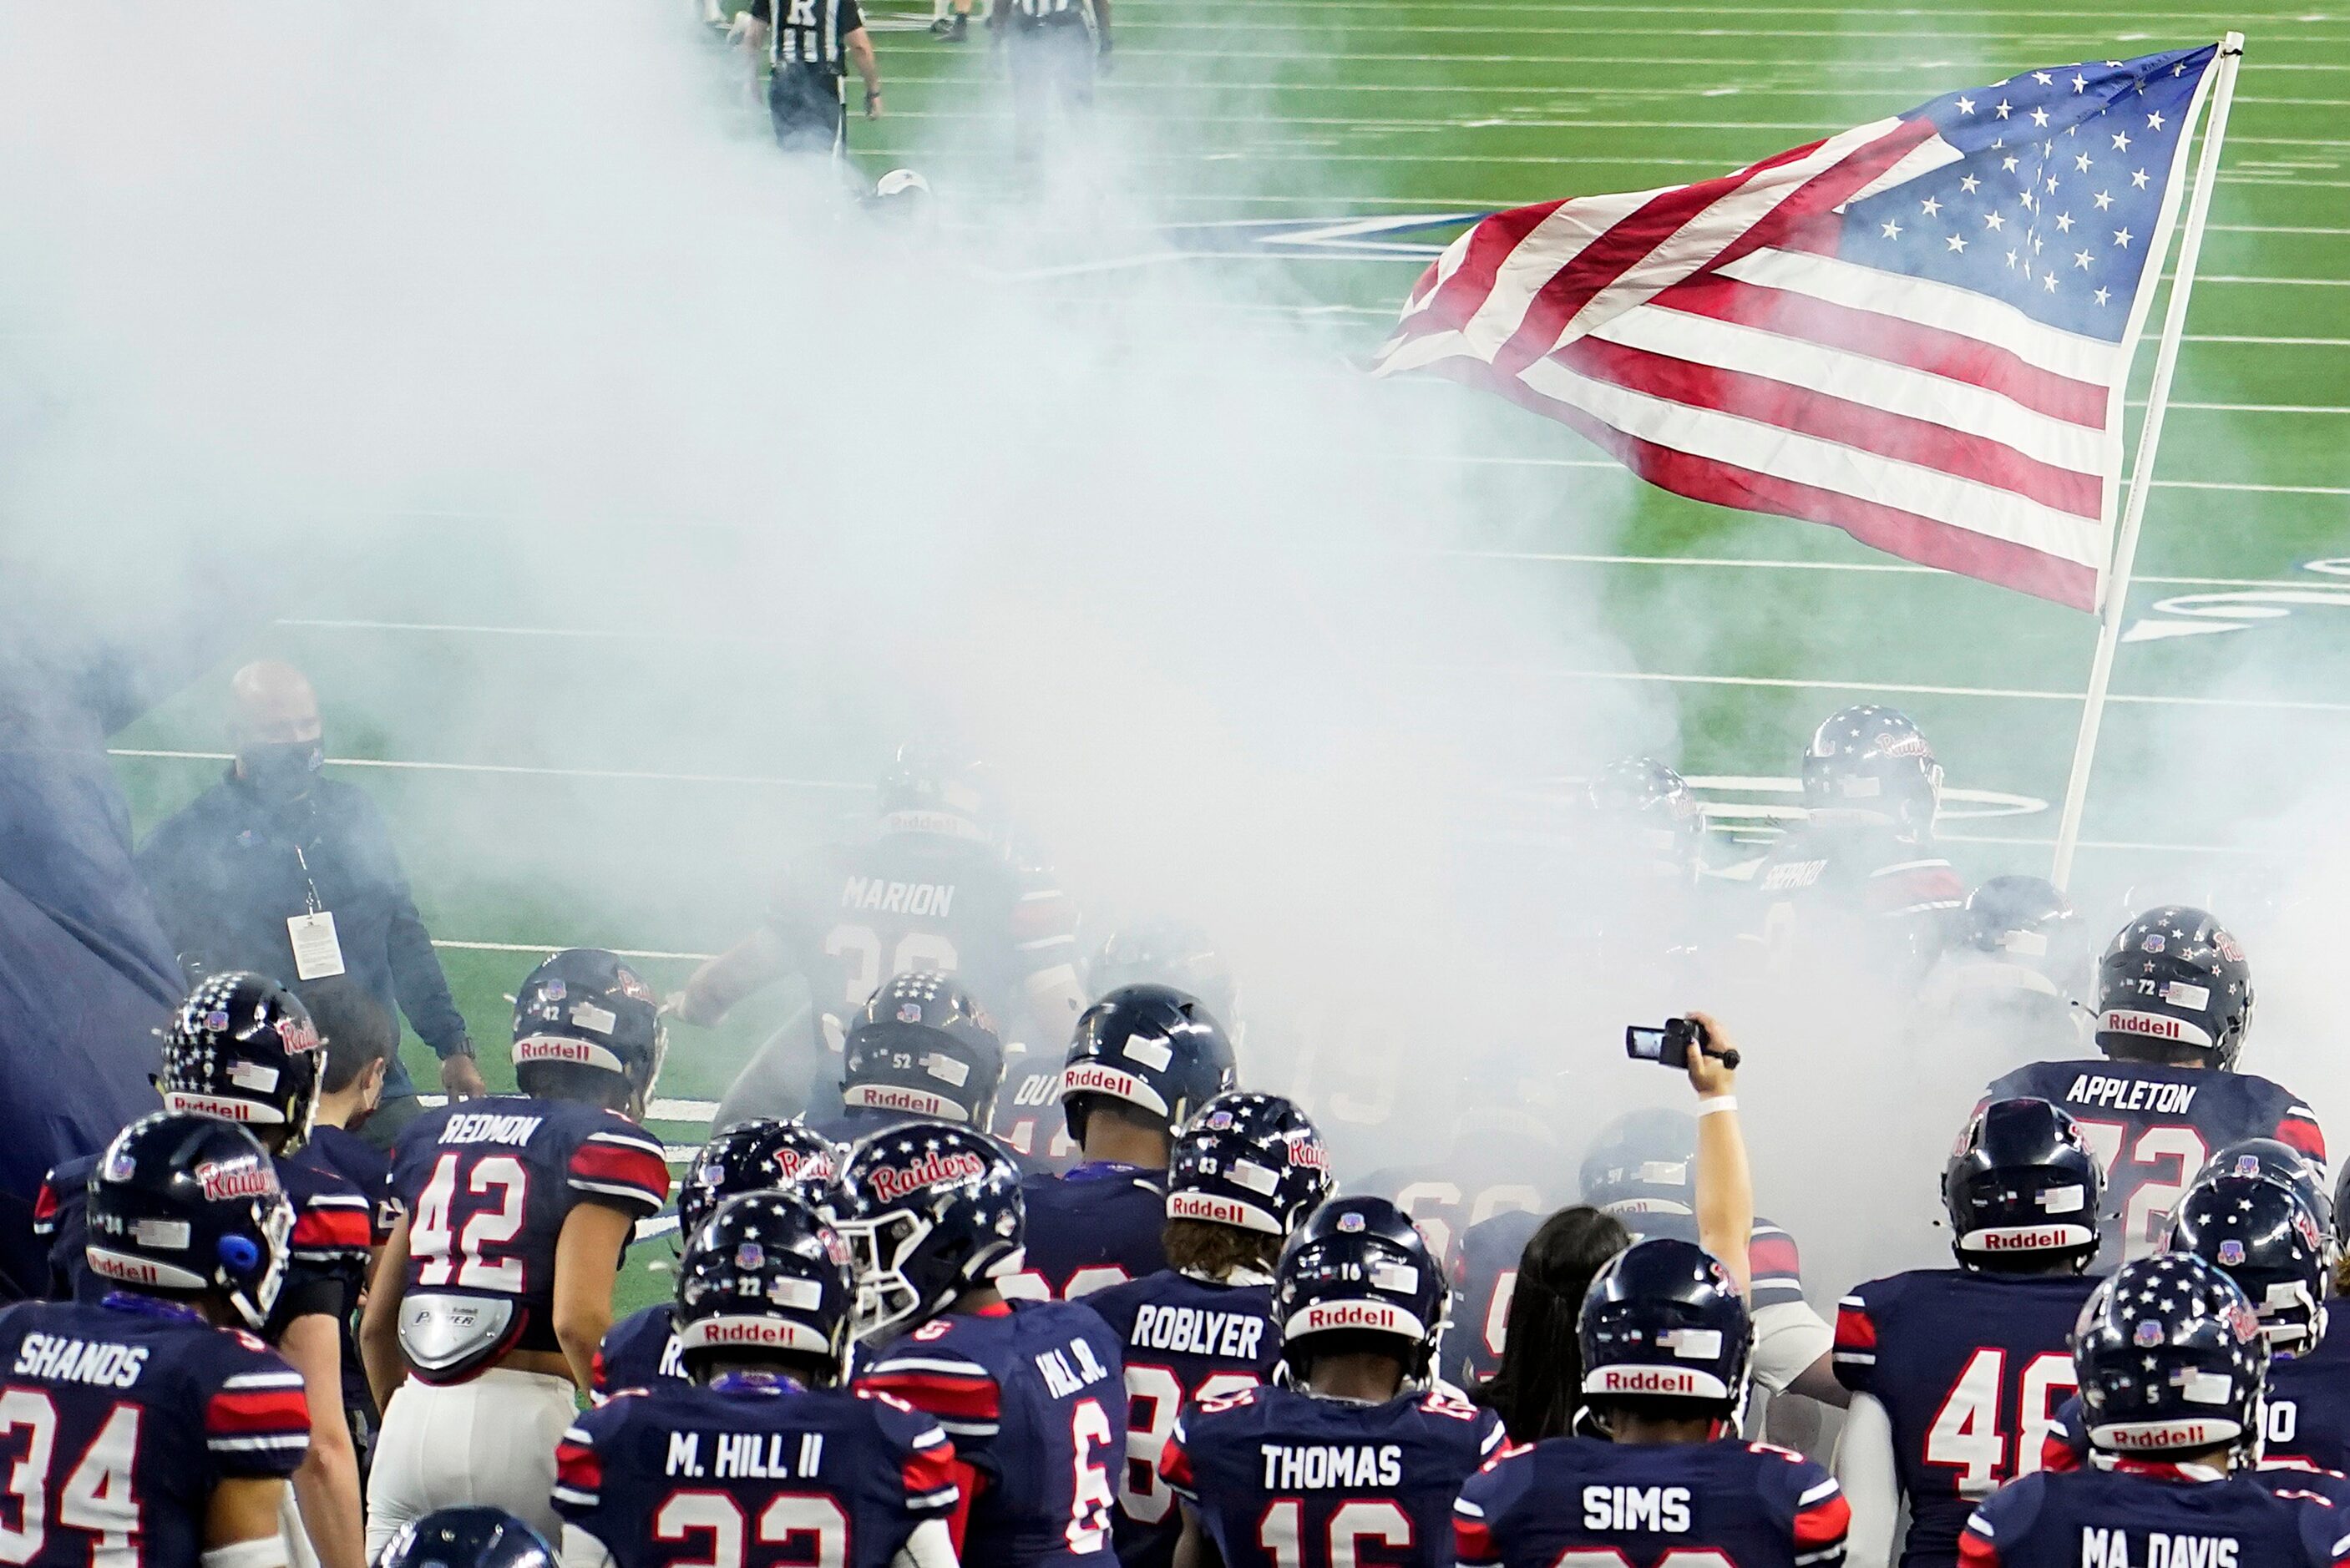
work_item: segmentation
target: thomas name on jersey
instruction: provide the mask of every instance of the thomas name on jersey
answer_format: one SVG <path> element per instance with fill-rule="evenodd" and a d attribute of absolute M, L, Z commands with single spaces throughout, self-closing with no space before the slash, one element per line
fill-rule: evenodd
<path fill-rule="evenodd" d="M 2149 1111 L 2160 1115 L 2185 1116 L 2189 1110 L 2200 1085 L 2131 1079 L 2092 1073 L 2082 1073 L 2074 1081 L 2064 1096 L 2068 1103 L 2128 1111 Z"/>
<path fill-rule="evenodd" d="M 1054 1399 L 1066 1398 L 1107 1377 L 1110 1374 L 1097 1357 L 1091 1345 L 1081 1339 L 1068 1340 L 1066 1352 L 1055 1347 L 1032 1358 Z M 1077 1365 L 1073 1368 L 1070 1364 L 1072 1356 Z"/>
<path fill-rule="evenodd" d="M 706 1467 L 700 1449 L 703 1432 L 669 1431 L 664 1470 L 670 1476 L 694 1479 L 789 1480 L 818 1477 L 825 1439 L 821 1433 L 715 1432 L 711 1434 L 714 1449 Z"/>
<path fill-rule="evenodd" d="M 1128 1348 L 1154 1349 L 1253 1362 L 1258 1359 L 1266 1320 L 1260 1312 L 1220 1312 L 1204 1309 L 1145 1303 L 1138 1308 L 1128 1343 Z"/>
<path fill-rule="evenodd" d="M 2123 1528 L 2082 1527 L 2080 1568 L 2252 1568 L 2239 1563 L 2239 1541 L 2233 1537 L 2176 1533 L 2132 1532 Z"/>
<path fill-rule="evenodd" d="M 1270 1493 L 1294 1493 L 1342 1488 L 1399 1487 L 1402 1483 L 1402 1447 L 1398 1444 L 1320 1444 L 1300 1445 L 1267 1442 L 1259 1445 L 1263 1467 L 1262 1485 Z"/>
<path fill-rule="evenodd" d="M 11 1371 L 15 1376 L 37 1377 L 50 1382 L 69 1381 L 102 1387 L 129 1388 L 138 1381 L 149 1354 L 150 1347 L 29 1333 L 25 1336 Z"/>
<path fill-rule="evenodd" d="M 851 875 L 847 877 L 839 906 L 844 910 L 868 911 L 943 919 L 949 918 L 957 889 L 954 884 L 911 883 Z"/>

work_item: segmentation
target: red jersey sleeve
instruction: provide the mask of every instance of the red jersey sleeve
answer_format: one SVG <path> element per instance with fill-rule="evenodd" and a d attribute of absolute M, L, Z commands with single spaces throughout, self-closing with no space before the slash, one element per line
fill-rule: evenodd
<path fill-rule="evenodd" d="M 256 1353 L 246 1358 L 208 1395 L 204 1412 L 205 1444 L 213 1468 L 222 1475 L 234 1479 L 289 1477 L 302 1463 L 310 1441 L 311 1417 L 302 1376 L 273 1354 Z"/>
<path fill-rule="evenodd" d="M 1815 1562 L 1840 1555 L 1850 1524 L 1850 1508 L 1835 1479 L 1824 1476 L 1800 1495 L 1792 1528 L 1794 1558 L 1797 1563 Z"/>
<path fill-rule="evenodd" d="M 289 1243 L 294 1256 L 314 1263 L 365 1259 L 374 1241 L 369 1201 L 347 1186 L 343 1190 L 324 1190 L 311 1194 L 298 1210 Z"/>
<path fill-rule="evenodd" d="M 592 1433 L 577 1423 L 566 1431 L 556 1448 L 557 1472 L 551 1497 L 565 1513 L 591 1511 L 599 1506 L 602 1480 L 600 1455 L 596 1450 Z"/>
<path fill-rule="evenodd" d="M 36 1191 L 32 1218 L 32 1230 L 35 1234 L 46 1239 L 54 1237 L 57 1230 L 57 1217 L 61 1207 L 55 1180 L 55 1171 L 51 1170 L 45 1175 Z"/>
<path fill-rule="evenodd" d="M 1187 1449 L 1184 1423 L 1179 1417 L 1161 1449 L 1157 1467 L 1159 1477 L 1180 1497 L 1196 1501 L 1195 1482 Z"/>
<path fill-rule="evenodd" d="M 857 1380 L 857 1389 L 887 1395 L 937 1418 L 946 1433 L 956 1438 L 984 1438 L 995 1435 L 1001 1419 L 1001 1392 L 995 1378 L 982 1366 L 954 1353 L 910 1345 L 901 1352 L 887 1355 Z"/>
<path fill-rule="evenodd" d="M 1854 1392 L 1873 1392 L 1877 1343 L 1877 1328 L 1866 1300 L 1857 1293 L 1842 1298 L 1837 1311 L 1831 1366 L 1838 1382 Z"/>
<path fill-rule="evenodd" d="M 2314 1113 L 2307 1105 L 2296 1101 L 2290 1106 L 2281 1118 L 2274 1136 L 2322 1165 L 2326 1161 L 2325 1144 L 2322 1129 Z"/>
<path fill-rule="evenodd" d="M 607 1204 L 640 1220 L 658 1213 L 667 1200 L 671 1185 L 663 1147 L 652 1136 L 614 1118 L 615 1125 L 591 1133 L 575 1147 L 566 1168 L 569 1188 L 582 1199 Z"/>

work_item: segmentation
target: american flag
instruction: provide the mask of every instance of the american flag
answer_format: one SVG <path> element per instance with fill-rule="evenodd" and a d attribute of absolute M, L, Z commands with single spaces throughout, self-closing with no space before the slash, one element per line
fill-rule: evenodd
<path fill-rule="evenodd" d="M 1652 483 L 1705 502 L 1830 524 L 1880 550 L 2084 608 L 2095 608 L 2119 493 L 2125 384 L 2183 188 L 2188 137 L 2218 46 L 2031 71 L 1840 133 L 1716 179 L 1664 190 L 1569 199 L 1495 213 L 1460 236 L 1417 282 L 1374 373 L 1428 370 L 1492 389 L 1579 430 Z"/>

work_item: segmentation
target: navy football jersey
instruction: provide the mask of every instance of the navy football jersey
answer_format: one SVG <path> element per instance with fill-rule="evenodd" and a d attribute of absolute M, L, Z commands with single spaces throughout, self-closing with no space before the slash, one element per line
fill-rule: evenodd
<path fill-rule="evenodd" d="M 2167 1229 L 2170 1210 L 2214 1149 L 2251 1137 L 2281 1139 L 2324 1165 L 2325 1146 L 2315 1115 L 2306 1104 L 2268 1079 L 2241 1073 L 2101 1059 L 2034 1063 L 2002 1076 L 1985 1091 L 1983 1101 L 2021 1096 L 2047 1099 L 2070 1112 L 2106 1173 L 2103 1241 L 2096 1268 L 2102 1272 L 2154 1251 Z"/>
<path fill-rule="evenodd" d="M 1118 1485 L 1119 1508 L 1114 1531 L 1117 1554 L 1123 1568 L 1166 1568 L 1180 1533 L 1180 1517 L 1172 1493 L 1158 1472 L 1159 1458 L 1180 1414 L 1187 1405 L 1268 1383 L 1279 1358 L 1280 1337 L 1272 1321 L 1269 1282 L 1224 1283 L 1167 1270 L 1088 1294 L 1084 1303 L 1107 1324 L 1122 1346 L 1128 1407 L 1126 1457 Z"/>
<path fill-rule="evenodd" d="M 1065 1175 L 1036 1174 L 1023 1179 L 1023 1194 L 1026 1209 L 1025 1255 L 1023 1270 L 996 1281 L 1003 1294 L 1035 1300 L 1075 1300 L 1098 1290 L 1162 1271 L 1167 1267 L 1161 1238 L 1166 1221 L 1164 1173 L 1111 1162 L 1093 1162 L 1075 1166 Z"/>
<path fill-rule="evenodd" d="M 997 1102 L 994 1127 L 996 1136 L 1020 1157 L 1024 1167 L 1033 1171 L 1062 1171 L 1078 1161 L 1082 1151 L 1069 1134 L 1061 1101 L 1064 1073 L 1057 1051 L 1042 1052 L 1031 1047 L 1010 1056 Z"/>
<path fill-rule="evenodd" d="M 273 1156 L 276 1174 L 296 1215 L 286 1277 L 265 1334 L 274 1341 L 296 1316 L 317 1313 L 347 1319 L 365 1282 L 371 1241 L 371 1201 L 343 1178 L 307 1161 L 299 1154 Z M 93 1155 L 61 1165 L 47 1174 L 36 1200 L 36 1232 L 48 1238 L 52 1297 L 95 1303 L 116 1286 L 89 1270 L 85 1256 L 88 1184 L 99 1158 Z"/>
<path fill-rule="evenodd" d="M 780 1378 L 723 1378 L 711 1386 L 679 1386 L 649 1392 L 625 1392 L 581 1416 L 558 1444 L 553 1502 L 564 1520 L 603 1543 L 619 1568 L 653 1568 L 750 1561 L 809 1563 L 827 1568 L 889 1568 L 918 1524 L 951 1516 L 958 1500 L 951 1445 L 934 1419 L 884 1397 L 800 1387 Z"/>
<path fill-rule="evenodd" d="M 1790 1450 L 1731 1439 L 1683 1445 L 1618 1445 L 1595 1438 L 1564 1436 L 1511 1449 L 1464 1484 L 1453 1512 L 1453 1551 L 1461 1568 L 1551 1568 L 1558 1563 L 1736 1564 L 1738 1568 L 1782 1568 L 1841 1561 L 1850 1511 L 1835 1480 L 1819 1465 Z"/>
<path fill-rule="evenodd" d="M 1886 825 L 1819 817 L 1795 824 L 1770 849 L 1753 873 L 1752 885 L 1763 898 L 1762 934 L 1766 945 L 1782 962 L 1799 965 L 1820 958 L 1850 958 L 1854 950 L 1880 962 L 1919 971 L 1944 949 L 1968 892 L 1963 877 L 1929 846 L 1906 842 Z"/>
<path fill-rule="evenodd" d="M 388 1240 L 390 1215 L 386 1203 L 390 1171 L 389 1157 L 356 1136 L 339 1127 L 317 1126 L 294 1158 L 303 1166 L 340 1178 L 366 1201 L 369 1217 L 369 1246 L 375 1249 Z M 359 1261 L 358 1276 L 348 1282 L 340 1345 L 343 1400 L 346 1409 L 367 1412 L 370 1427 L 375 1419 L 375 1407 L 354 1333 L 359 1294 L 365 1284 L 366 1261 Z"/>
<path fill-rule="evenodd" d="M 1366 1559 L 1390 1568 L 1446 1568 L 1452 1557 L 1451 1510 L 1463 1484 L 1506 1440 L 1497 1417 L 1444 1393 L 1409 1393 L 1377 1405 L 1322 1397 L 1293 1387 L 1264 1386 L 1201 1402 L 1181 1416 L 1160 1457 L 1161 1476 L 1197 1514 L 1227 1568 L 1350 1568 Z"/>
<path fill-rule="evenodd" d="M 9 1502 L 0 1557 L 33 1568 L 89 1568 L 93 1563 L 137 1564 L 139 1568 L 198 1568 L 209 1498 L 223 1480 L 289 1478 L 307 1453 L 311 1423 L 301 1376 L 255 1335 L 210 1325 L 191 1310 L 147 1297 L 110 1293 L 102 1303 L 23 1303 L 0 1314 L 0 1466 L 15 1496 Z"/>
<path fill-rule="evenodd" d="M 1126 1451 L 1125 1403 L 1118 1345 L 1097 1314 L 1070 1303 L 1013 1301 L 973 1314 L 945 1314 L 882 1348 L 858 1378 L 858 1387 L 890 1394 L 938 1417 L 970 1473 L 971 1498 L 960 1559 L 969 1568 L 1045 1568 L 1045 1564 L 1110 1564 L 1114 1470 Z"/>
<path fill-rule="evenodd" d="M 2264 1467 L 2350 1473 L 2350 1330 L 2342 1330 L 2338 1317 L 2330 1320 L 2328 1332 L 2310 1352 L 2295 1357 L 2271 1360 L 2263 1408 L 2265 1422 Z M 2090 1448 L 2077 1397 L 2063 1406 L 2044 1441 L 2041 1467 L 2054 1470 L 2075 1469 L 2086 1464 Z"/>
<path fill-rule="evenodd" d="M 641 1220 L 660 1210 L 671 1185 L 660 1142 L 619 1114 L 580 1103 L 504 1096 L 463 1101 L 427 1113 L 401 1131 L 392 1152 L 392 1197 L 408 1230 L 407 1293 L 498 1298 L 514 1303 L 514 1316 L 492 1356 L 512 1349 L 559 1350 L 551 1320 L 556 1242 L 570 1210 L 579 1202 L 600 1203 Z M 484 1356 L 468 1364 L 460 1376 L 477 1371 Z"/>
<path fill-rule="evenodd" d="M 1960 1534 L 1975 1505 L 2012 1478 L 2040 1469 L 2045 1438 L 2078 1384 L 2067 1341 L 2083 1305 L 2100 1282 L 2093 1278 L 2001 1275 L 1950 1269 L 1907 1272 L 1863 1283 L 1840 1303 L 1832 1363 L 1839 1383 L 1882 1404 L 1891 1426 L 1896 1472 L 1912 1518 L 1901 1562 L 1911 1566 L 1954 1563 Z"/>
<path fill-rule="evenodd" d="M 593 1361 L 590 1397 L 599 1403 L 619 1392 L 685 1386 L 690 1381 L 684 1370 L 670 1303 L 657 1302 L 613 1324 L 605 1335 Z"/>
<path fill-rule="evenodd" d="M 2158 1563 L 2185 1568 L 2338 1568 L 2350 1563 L 2350 1522 L 2341 1511 L 2305 1490 L 2282 1496 L 2260 1478 L 2122 1460 L 2113 1468 L 2025 1475 L 1979 1505 L 1961 1537 L 1960 1561 L 1966 1568 L 2085 1568 L 2092 1564 L 2144 1568 Z"/>

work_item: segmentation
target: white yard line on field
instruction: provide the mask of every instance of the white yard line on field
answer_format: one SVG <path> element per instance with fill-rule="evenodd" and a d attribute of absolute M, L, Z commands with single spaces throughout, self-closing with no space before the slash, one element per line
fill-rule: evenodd
<path fill-rule="evenodd" d="M 840 782 L 782 776 L 557 767 L 364 758 L 333 758 L 328 765 L 366 769 L 592 779 L 610 781 L 761 786 L 816 790 L 862 790 L 868 786 Z M 130 758 L 225 762 L 232 753 L 167 749 L 109 748 L 109 755 Z"/>

